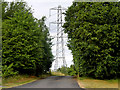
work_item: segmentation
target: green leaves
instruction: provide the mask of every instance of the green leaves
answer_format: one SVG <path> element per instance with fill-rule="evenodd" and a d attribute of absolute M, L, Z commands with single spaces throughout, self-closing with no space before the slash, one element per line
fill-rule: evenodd
<path fill-rule="evenodd" d="M 2 67 L 2 73 L 3 71 L 2 76 L 3 78 L 6 77 L 13 75 L 17 75 L 18 73 L 16 70 L 15 72 L 13 68 L 13 64 L 12 62 L 9 66 L 5 65 Z"/>
<path fill-rule="evenodd" d="M 77 73 L 75 69 L 75 67 L 76 66 L 72 65 L 69 67 L 62 67 L 57 70 L 58 71 L 66 75 L 74 76 L 78 74 Z"/>
<path fill-rule="evenodd" d="M 14 71 L 16 71 L 20 74 L 26 74 L 39 76 L 39 74 L 42 74 L 47 72 L 51 66 L 53 60 L 53 56 L 51 50 L 51 38 L 49 38 L 49 33 L 48 29 L 45 24 L 45 17 L 41 18 L 43 19 L 38 20 L 34 18 L 30 9 L 31 8 L 26 7 L 26 4 L 21 2 L 11 2 L 9 6 L 4 7 L 7 8 L 6 12 L 3 13 L 3 15 L 5 15 L 3 19 L 3 32 L 2 36 L 3 48 L 2 46 L 3 52 L 2 57 L 3 57 L 2 61 L 3 65 L 3 68 L 7 68 L 10 64 L 11 67 L 11 63 L 13 63 L 12 68 L 10 71 L 14 73 Z M 5 77 L 12 75 L 15 75 L 11 73 L 10 75 L 6 74 L 7 70 L 6 72 L 4 69 L 3 74 L 5 74 Z M 5 4 L 7 3 L 2 3 Z M 19 9 L 17 8 L 20 7 Z M 7 14 L 9 13 L 10 15 Z M 17 9 L 19 10 L 16 10 Z"/>
<path fill-rule="evenodd" d="M 119 24 L 120 18 L 118 15 L 120 14 L 119 9 L 120 2 L 95 2 L 97 3 L 91 2 L 74 2 L 72 6 L 69 7 L 65 14 L 66 15 L 65 19 L 66 23 L 63 26 L 65 30 L 65 33 L 67 33 L 69 38 L 68 45 L 70 50 L 71 48 L 73 56 L 73 60 L 75 65 L 76 70 L 79 74 L 80 75 L 90 76 L 96 78 L 102 78 L 100 79 L 107 78 L 116 78 L 118 73 L 119 75 L 120 73 L 117 69 L 118 67 L 118 60 L 120 53 L 119 49 L 120 47 L 120 29 Z"/>

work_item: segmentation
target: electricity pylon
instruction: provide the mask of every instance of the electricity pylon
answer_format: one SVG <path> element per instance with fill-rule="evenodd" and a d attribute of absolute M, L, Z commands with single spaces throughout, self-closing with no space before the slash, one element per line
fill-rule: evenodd
<path fill-rule="evenodd" d="M 58 7 L 52 8 L 50 10 L 50 16 L 51 14 L 51 10 L 57 10 L 57 21 L 55 22 L 51 22 L 49 23 L 57 24 L 57 37 L 56 50 L 56 56 L 54 68 L 55 72 L 59 67 L 58 66 L 58 64 L 61 60 L 63 63 L 62 67 L 63 65 L 65 68 L 66 64 L 65 55 L 64 42 L 64 38 L 63 40 L 64 37 L 63 36 L 64 32 L 62 26 L 63 22 L 62 17 L 62 11 L 65 10 L 67 10 L 59 5 Z"/>

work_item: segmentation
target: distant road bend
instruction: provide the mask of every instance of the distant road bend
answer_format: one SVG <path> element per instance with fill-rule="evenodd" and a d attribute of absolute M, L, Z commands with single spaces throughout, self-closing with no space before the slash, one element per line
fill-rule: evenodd
<path fill-rule="evenodd" d="M 26 84 L 16 87 L 13 88 L 80 88 L 77 82 L 75 81 L 77 80 L 73 80 L 75 79 L 71 76 L 51 76 L 45 79 L 35 81 L 31 83 Z"/>

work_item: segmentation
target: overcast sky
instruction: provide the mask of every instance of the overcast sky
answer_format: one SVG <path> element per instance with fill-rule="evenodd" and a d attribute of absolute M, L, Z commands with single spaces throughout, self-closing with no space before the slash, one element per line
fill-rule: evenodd
<path fill-rule="evenodd" d="M 46 16 L 47 20 L 46 18 L 46 24 L 49 28 L 49 22 L 51 22 L 56 21 L 57 11 L 51 11 L 51 17 L 49 17 L 49 9 L 51 8 L 58 7 L 58 5 L 60 5 L 65 8 L 67 9 L 68 7 L 72 5 L 73 0 L 22 0 L 26 2 L 27 2 L 28 6 L 33 8 L 32 9 L 32 10 L 34 13 L 33 12 L 34 17 L 40 19 L 44 16 Z M 64 44 L 65 50 L 65 59 L 68 67 L 69 66 L 74 63 L 72 61 L 73 58 L 70 49 L 69 51 L 66 45 L 67 41 L 67 40 L 68 39 L 64 38 L 64 42 L 65 46 Z M 51 36 L 55 36 L 57 35 L 56 30 L 56 25 L 52 24 L 51 23 L 50 30 L 50 34 Z M 55 56 L 56 54 L 56 38 L 52 40 L 53 44 L 55 44 L 52 48 L 53 55 Z M 18 1 L 16 0 L 4 0 L 7 1 L 11 1 L 9 2 L 14 1 Z M 54 68 L 54 63 L 53 61 L 52 68 L 53 70 Z M 61 66 L 61 64 L 63 63 L 59 62 L 59 66 Z M 67 36 L 66 34 L 65 36 Z"/>

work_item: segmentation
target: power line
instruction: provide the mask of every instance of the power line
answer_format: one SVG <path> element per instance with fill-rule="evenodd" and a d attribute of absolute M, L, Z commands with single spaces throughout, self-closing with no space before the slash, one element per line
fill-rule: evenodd
<path fill-rule="evenodd" d="M 57 10 L 57 21 L 53 22 L 51 22 L 49 23 L 49 27 L 50 29 L 50 24 L 57 24 L 57 35 L 56 39 L 57 37 L 56 50 L 56 56 L 54 68 L 55 72 L 58 68 L 58 62 L 60 62 L 62 60 L 64 68 L 66 65 L 65 55 L 64 42 L 64 38 L 63 40 L 64 36 L 63 37 L 64 32 L 62 26 L 63 22 L 62 17 L 62 11 L 65 10 L 67 10 L 59 5 L 58 7 L 52 8 L 51 8 L 49 12 L 49 16 L 51 16 L 51 10 Z"/>

